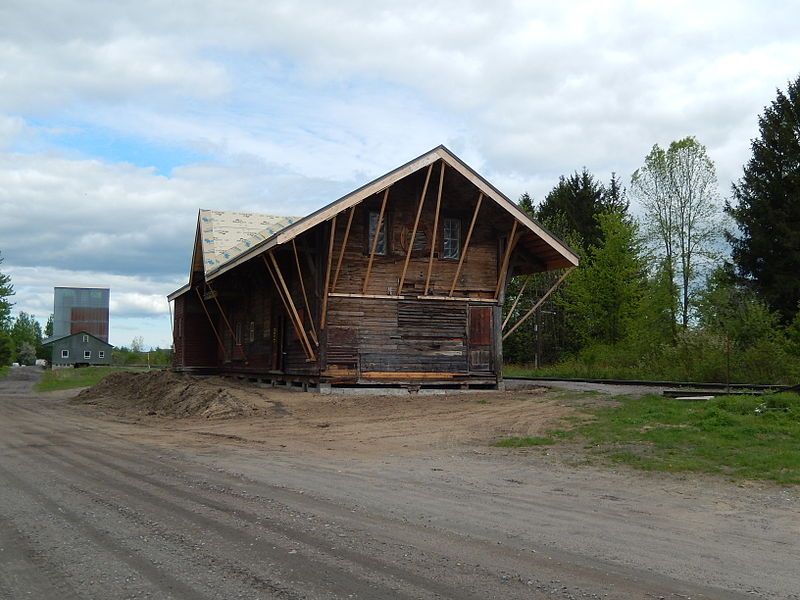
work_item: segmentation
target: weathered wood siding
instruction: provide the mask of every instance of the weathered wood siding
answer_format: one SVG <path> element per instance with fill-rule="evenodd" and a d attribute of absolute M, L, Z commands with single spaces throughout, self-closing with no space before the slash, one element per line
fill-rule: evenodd
<path fill-rule="evenodd" d="M 176 299 L 174 316 L 175 324 L 175 342 L 174 365 L 186 367 L 207 367 L 216 365 L 216 360 L 218 344 L 208 320 L 195 294 L 191 291 Z"/>
<path fill-rule="evenodd" d="M 338 376 L 366 374 L 373 372 L 451 373 L 457 375 L 468 375 L 470 371 L 469 321 L 470 307 L 467 302 L 454 301 L 370 299 L 333 297 L 329 304 L 328 346 L 327 366 L 330 373 Z M 481 341 L 488 339 L 486 346 L 490 348 L 492 332 L 487 331 Z M 488 375 L 488 364 L 476 370 Z M 487 310 L 491 316 L 492 307 L 480 306 L 480 310 Z"/>
<path fill-rule="evenodd" d="M 395 184 L 390 191 L 385 214 L 389 242 L 386 255 L 375 256 L 366 294 L 400 295 L 397 289 L 424 182 L 424 172 Z M 500 240 L 508 236 L 512 225 L 512 218 L 492 202 L 484 201 L 455 290 L 455 295 L 482 298 L 493 298 L 495 291 L 499 264 L 498 255 Z M 458 180 L 459 174 L 446 170 L 438 227 L 429 295 L 448 295 L 459 260 L 442 258 L 443 223 L 445 218 L 455 218 L 460 221 L 462 249 L 479 195 L 472 187 L 465 190 Z M 361 294 L 369 259 L 368 234 L 369 212 L 379 212 L 383 194 L 378 194 L 356 207 L 339 278 L 334 292 Z M 407 295 L 423 294 L 432 243 L 438 185 L 438 165 L 433 170 L 402 294 Z M 338 216 L 334 248 L 334 265 L 339 256 L 344 239 L 348 215 L 347 211 Z"/>

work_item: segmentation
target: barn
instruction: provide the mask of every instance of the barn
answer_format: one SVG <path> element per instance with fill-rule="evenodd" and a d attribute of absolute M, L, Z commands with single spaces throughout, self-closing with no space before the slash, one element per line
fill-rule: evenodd
<path fill-rule="evenodd" d="M 199 211 L 188 283 L 168 296 L 173 308 L 174 368 L 184 371 L 230 373 L 260 380 L 318 386 L 361 385 L 464 387 L 502 387 L 502 340 L 516 325 L 503 322 L 502 311 L 507 280 L 513 275 L 562 270 L 563 276 L 578 264 L 578 256 L 445 147 L 441 145 L 303 218 L 204 210 Z"/>

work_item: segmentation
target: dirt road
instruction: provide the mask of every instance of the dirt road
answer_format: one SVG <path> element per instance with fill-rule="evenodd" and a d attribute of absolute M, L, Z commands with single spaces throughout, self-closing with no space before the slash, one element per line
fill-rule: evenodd
<path fill-rule="evenodd" d="M 376 450 L 370 442 L 388 436 L 389 427 L 373 429 L 368 420 L 343 426 L 328 402 L 338 402 L 348 409 L 359 401 L 293 395 L 295 407 L 310 405 L 306 426 L 285 403 L 269 417 L 215 423 L 95 418 L 91 408 L 68 406 L 65 394 L 36 395 L 29 390 L 37 373 L 17 368 L 0 385 L 0 597 L 5 598 L 540 598 L 800 598 L 800 502 L 796 491 L 767 486 L 737 486 L 714 480 L 666 478 L 569 465 L 542 450 L 512 453 L 429 431 L 427 446 L 411 424 Z"/>

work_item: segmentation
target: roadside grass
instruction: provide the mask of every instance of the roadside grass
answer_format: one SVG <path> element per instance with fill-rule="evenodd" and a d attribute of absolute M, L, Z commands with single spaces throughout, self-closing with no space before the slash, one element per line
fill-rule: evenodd
<path fill-rule="evenodd" d="M 10 370 L 10 366 L 0 366 L 0 380 L 4 379 L 8 374 Z"/>
<path fill-rule="evenodd" d="M 573 429 L 547 432 L 544 437 L 526 438 L 506 438 L 495 443 L 498 447 L 515 447 L 549 445 L 544 440 L 570 439 L 583 444 L 588 454 L 613 464 L 625 464 L 638 469 L 649 471 L 714 473 L 734 479 L 769 480 L 784 484 L 800 484 L 800 394 L 780 393 L 764 396 L 738 396 L 720 397 L 703 403 L 685 402 L 652 395 L 638 399 L 621 397 L 617 406 L 589 409 L 592 420 L 578 424 Z"/>
<path fill-rule="evenodd" d="M 44 392 L 77 388 L 82 387 L 88 387 L 96 384 L 109 374 L 124 371 L 134 371 L 142 369 L 136 369 L 121 367 L 113 367 L 92 366 L 80 368 L 67 368 L 46 370 L 42 378 L 35 386 L 35 391 Z"/>

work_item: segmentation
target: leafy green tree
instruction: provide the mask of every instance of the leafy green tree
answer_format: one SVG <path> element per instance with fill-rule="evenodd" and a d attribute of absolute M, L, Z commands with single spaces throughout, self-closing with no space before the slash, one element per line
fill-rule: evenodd
<path fill-rule="evenodd" d="M 47 321 L 45 326 L 44 333 L 45 337 L 50 337 L 53 335 L 54 327 L 54 315 L 50 314 Z"/>
<path fill-rule="evenodd" d="M 11 308 L 14 304 L 10 302 L 9 298 L 15 294 L 10 276 L 0 272 L 0 330 L 7 330 L 10 324 L 11 316 Z M 3 257 L 0 254 L 0 265 L 4 261 Z"/>
<path fill-rule="evenodd" d="M 28 345 L 33 348 L 35 358 L 37 348 L 41 348 L 42 340 L 42 335 L 41 326 L 32 315 L 22 311 L 14 321 L 10 332 L 18 360 L 24 346 Z"/>
<path fill-rule="evenodd" d="M 640 256 L 637 239 L 637 228 L 620 213 L 600 213 L 598 220 L 602 245 L 590 247 L 584 265 L 571 276 L 569 285 L 565 288 L 562 301 L 564 309 L 568 312 L 571 324 L 585 344 L 597 342 L 614 343 L 621 341 L 628 335 L 642 291 L 641 279 L 644 268 Z"/>
<path fill-rule="evenodd" d="M 13 341 L 9 332 L 0 329 L 0 366 L 9 365 L 13 361 L 15 354 Z"/>
<path fill-rule="evenodd" d="M 719 198 L 715 167 L 703 145 L 691 136 L 671 143 L 666 151 L 655 144 L 645 160 L 645 164 L 633 173 L 631 185 L 632 192 L 645 210 L 645 229 L 655 248 L 659 250 L 679 290 L 680 321 L 684 328 L 688 327 L 693 305 L 693 291 L 703 264 L 716 255 L 714 249 L 719 237 Z"/>
<path fill-rule="evenodd" d="M 644 276 L 642 283 L 643 287 L 642 293 L 638 303 L 629 336 L 628 343 L 639 350 L 641 355 L 650 354 L 661 345 L 672 343 L 676 335 L 676 322 L 674 318 L 676 311 L 677 298 L 675 294 L 675 287 L 671 279 L 670 271 L 666 261 L 662 261 L 652 273 Z"/>
<path fill-rule="evenodd" d="M 36 351 L 34 346 L 27 342 L 23 342 L 19 347 L 17 354 L 17 361 L 22 365 L 30 366 L 35 364 L 36 356 Z"/>
<path fill-rule="evenodd" d="M 796 80 L 790 83 L 786 93 L 778 90 L 776 98 L 759 118 L 759 137 L 751 142 L 752 156 L 744 168 L 743 176 L 733 187 L 733 202 L 726 204 L 725 210 L 736 222 L 739 231 L 728 232 L 726 236 L 732 247 L 732 254 L 737 273 L 744 281 L 751 282 L 773 310 L 778 311 L 784 323 L 790 323 L 797 313 L 800 294 L 800 179 L 800 75 Z"/>
<path fill-rule="evenodd" d="M 707 279 L 706 286 L 699 295 L 698 308 L 698 321 L 700 326 L 723 336 L 732 343 L 741 348 L 749 347 L 761 340 L 778 335 L 778 318 L 752 290 L 734 281 L 731 272 L 723 266 L 713 271 Z"/>

